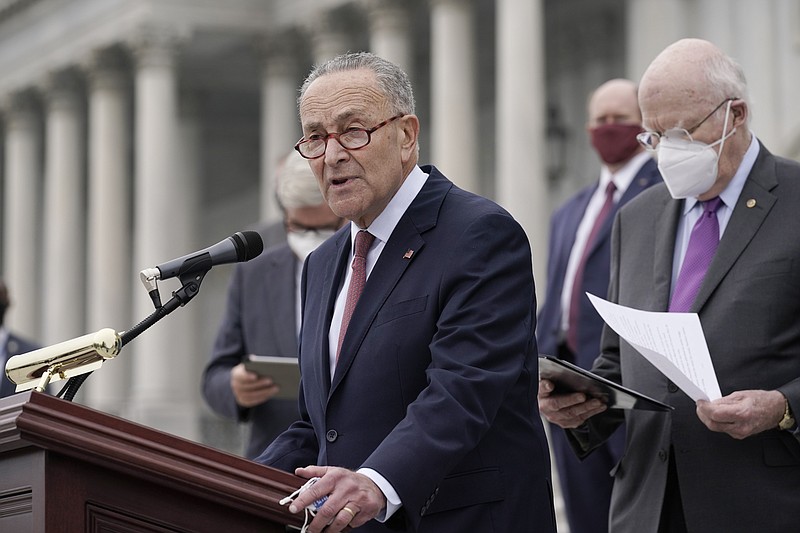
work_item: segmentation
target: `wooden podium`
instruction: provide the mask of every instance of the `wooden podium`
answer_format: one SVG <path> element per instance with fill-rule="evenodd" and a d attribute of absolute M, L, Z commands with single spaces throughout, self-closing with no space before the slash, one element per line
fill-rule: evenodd
<path fill-rule="evenodd" d="M 81 532 L 192 532 L 254 532 L 263 533 L 287 531 L 287 525 L 301 526 L 302 515 L 292 515 L 277 502 L 303 484 L 304 480 L 291 474 L 266 467 L 245 459 L 38 392 L 25 392 L 0 400 L 0 531 L 20 533 Z"/>

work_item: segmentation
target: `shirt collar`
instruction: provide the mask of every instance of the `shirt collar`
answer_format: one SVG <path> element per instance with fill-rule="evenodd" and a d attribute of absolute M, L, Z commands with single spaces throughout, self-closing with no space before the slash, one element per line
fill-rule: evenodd
<path fill-rule="evenodd" d="M 751 142 L 735 174 L 725 189 L 721 192 L 719 196 L 725 206 L 731 207 L 735 205 L 743 189 L 748 176 L 754 165 L 760 151 L 760 146 L 755 135 L 751 135 Z M 697 198 L 694 197 L 685 199 L 683 213 L 685 216 L 698 202 Z"/>
<path fill-rule="evenodd" d="M 368 228 L 360 228 L 355 224 L 351 222 L 351 244 L 354 243 L 355 235 L 362 229 L 367 229 L 379 241 L 386 243 L 397 224 L 426 182 L 429 175 L 422 171 L 420 167 L 415 165 L 389 203 Z"/>
<path fill-rule="evenodd" d="M 621 196 L 627 189 L 646 162 L 653 157 L 647 152 L 644 151 L 637 154 L 615 173 L 611 173 L 607 165 L 603 165 L 601 169 L 600 184 L 599 189 L 604 191 L 611 180 L 613 179 L 617 192 L 617 198 Z"/>

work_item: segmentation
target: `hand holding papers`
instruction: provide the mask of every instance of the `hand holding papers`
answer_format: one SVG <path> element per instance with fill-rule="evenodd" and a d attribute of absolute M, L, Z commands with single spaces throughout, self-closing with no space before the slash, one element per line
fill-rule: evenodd
<path fill-rule="evenodd" d="M 699 319 L 696 313 L 677 313 L 641 311 L 612 303 L 591 294 L 587 293 L 591 302 L 606 324 L 695 401 L 702 399 L 712 401 L 722 396 Z"/>

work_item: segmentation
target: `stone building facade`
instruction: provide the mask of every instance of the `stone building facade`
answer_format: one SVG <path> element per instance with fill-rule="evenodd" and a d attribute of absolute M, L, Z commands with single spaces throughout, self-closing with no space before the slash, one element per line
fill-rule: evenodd
<path fill-rule="evenodd" d="M 1 268 L 14 297 L 7 325 L 47 345 L 107 327 L 125 331 L 152 312 L 152 304 L 139 280 L 138 271 L 215 243 L 236 231 L 279 218 L 272 191 L 274 165 L 300 136 L 294 98 L 311 65 L 347 50 L 371 50 L 405 67 L 414 82 L 422 124 L 421 161 L 432 162 L 460 186 L 496 199 L 521 221 L 532 241 L 538 291 L 544 294 L 548 215 L 563 198 L 597 177 L 597 164 L 584 133 L 587 92 L 610 77 L 638 78 L 651 59 L 667 44 L 685 35 L 709 38 L 742 62 L 748 74 L 754 103 L 753 131 L 776 153 L 795 158 L 800 152 L 800 6 L 794 0 L 129 0 L 1 0 L 0 5 L 0 120 Z M 236 450 L 237 439 L 220 440 L 220 423 L 202 406 L 198 383 L 222 312 L 230 266 L 212 269 L 194 301 L 151 328 L 88 380 L 78 399 L 94 407 L 190 438 Z M 178 286 L 166 281 L 160 284 L 163 299 Z"/>

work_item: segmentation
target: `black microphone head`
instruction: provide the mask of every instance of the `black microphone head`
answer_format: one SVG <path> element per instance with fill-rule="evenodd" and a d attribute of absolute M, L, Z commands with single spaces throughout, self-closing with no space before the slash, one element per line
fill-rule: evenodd
<path fill-rule="evenodd" d="M 256 257 L 262 253 L 263 249 L 263 241 L 259 233 L 255 231 L 244 231 L 242 232 L 236 232 L 231 238 L 236 249 L 237 257 L 238 262 L 248 261 Z"/>

